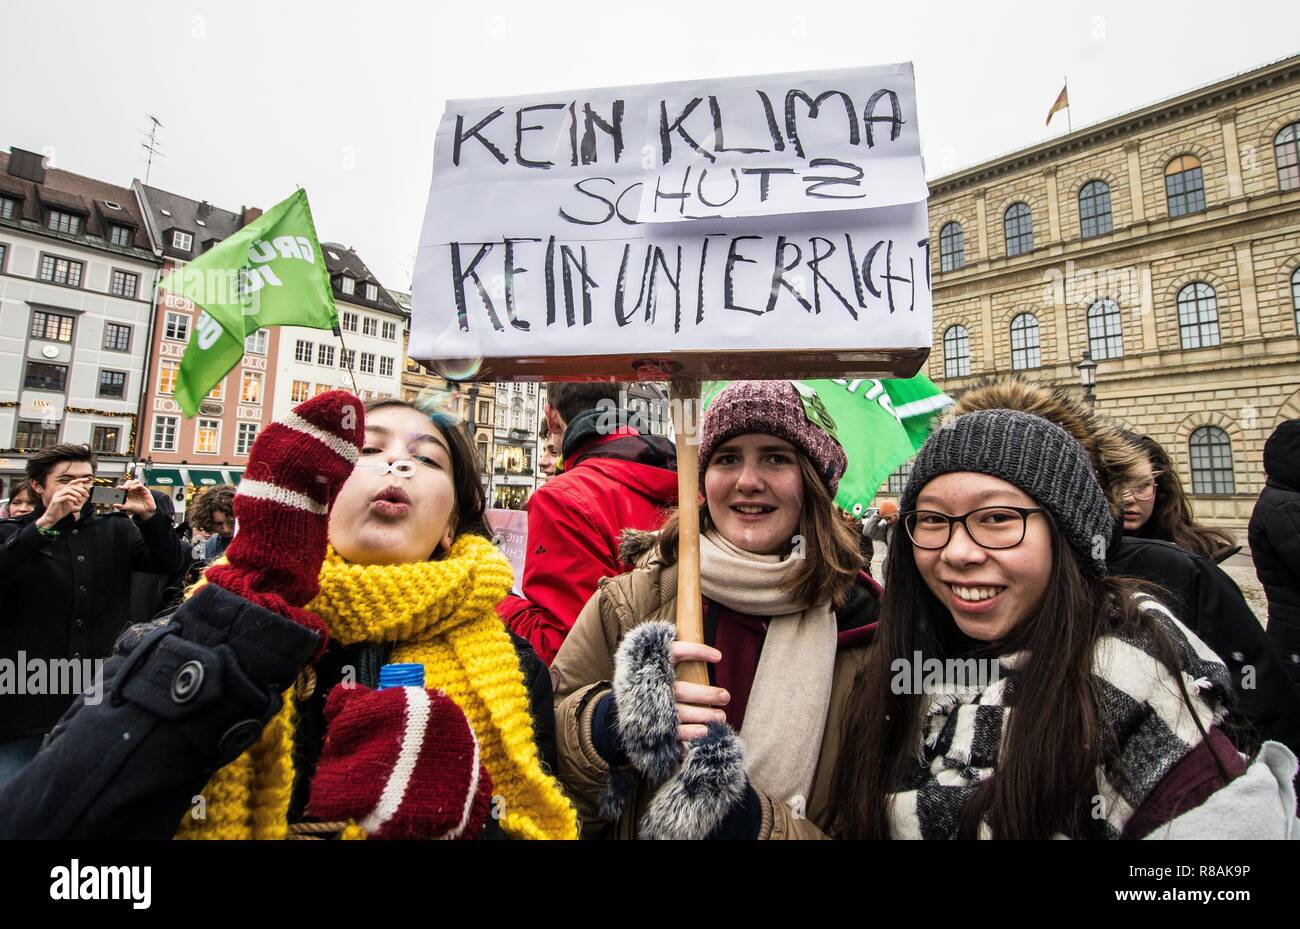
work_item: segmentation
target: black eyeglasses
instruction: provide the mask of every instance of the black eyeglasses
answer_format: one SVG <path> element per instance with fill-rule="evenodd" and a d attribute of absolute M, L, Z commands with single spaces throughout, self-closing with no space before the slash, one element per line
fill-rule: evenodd
<path fill-rule="evenodd" d="M 981 547 L 994 550 L 1013 548 L 1020 544 L 1025 536 L 1028 517 L 1032 514 L 1045 512 L 1041 507 L 1003 506 L 981 507 L 960 516 L 952 516 L 933 510 L 913 510 L 900 514 L 908 536 L 916 547 L 926 550 L 939 550 L 945 548 L 950 540 L 954 524 L 960 523 L 974 542 Z"/>

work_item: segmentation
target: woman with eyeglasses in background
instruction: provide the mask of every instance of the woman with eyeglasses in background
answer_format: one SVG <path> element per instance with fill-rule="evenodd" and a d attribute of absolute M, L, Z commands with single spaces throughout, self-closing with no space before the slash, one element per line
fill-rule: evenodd
<path fill-rule="evenodd" d="M 1123 437 L 1144 455 L 1145 461 L 1123 495 L 1124 534 L 1167 541 L 1185 550 L 1220 563 L 1241 549 L 1228 532 L 1201 525 L 1195 521 L 1192 508 L 1169 456 L 1162 446 L 1149 437 L 1123 432 Z"/>

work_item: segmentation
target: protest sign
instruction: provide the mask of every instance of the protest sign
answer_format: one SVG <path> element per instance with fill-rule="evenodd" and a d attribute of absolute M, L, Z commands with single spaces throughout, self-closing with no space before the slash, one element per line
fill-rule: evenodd
<path fill-rule="evenodd" d="M 700 379 L 912 375 L 927 357 L 932 334 L 928 221 L 911 64 L 845 70 L 660 84 L 449 103 L 437 134 L 432 182 L 414 277 L 410 357 L 456 380 L 669 379 L 678 451 L 678 497 L 693 500 L 698 488 L 697 446 L 684 407 L 698 405 Z M 702 641 L 697 510 L 686 505 L 679 511 L 678 634 L 683 641 Z M 677 670 L 684 679 L 708 683 L 702 663 L 682 663 Z"/>
<path fill-rule="evenodd" d="M 928 229 L 911 65 L 903 64 L 835 71 L 685 82 L 449 103 L 438 131 L 433 176 L 413 286 L 412 357 L 441 371 L 487 379 L 636 378 L 646 367 L 692 377 L 867 375 L 911 376 L 925 359 L 931 337 Z"/>
<path fill-rule="evenodd" d="M 485 511 L 485 518 L 498 549 L 510 562 L 514 575 L 511 592 L 516 595 L 521 595 L 523 574 L 527 548 L 527 511 L 490 508 Z"/>

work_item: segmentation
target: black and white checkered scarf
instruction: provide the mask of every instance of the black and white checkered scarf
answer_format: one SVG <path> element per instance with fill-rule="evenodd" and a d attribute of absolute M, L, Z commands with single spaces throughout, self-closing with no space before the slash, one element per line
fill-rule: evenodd
<path fill-rule="evenodd" d="M 1140 638 L 1105 636 L 1096 644 L 1093 670 L 1100 699 L 1099 711 L 1118 739 L 1117 753 L 1111 753 L 1097 771 L 1098 799 L 1094 808 L 1108 838 L 1119 838 L 1130 818 L 1169 771 L 1204 739 L 1172 675 L 1155 656 L 1150 634 Z M 891 832 L 895 838 L 928 839 L 956 838 L 963 810 L 980 784 L 994 774 L 1008 716 L 1013 712 L 1017 664 L 1026 657 L 1022 653 L 1000 657 L 998 680 L 983 687 L 953 688 L 931 695 L 916 762 L 899 791 L 890 797 Z M 1228 669 L 1213 652 L 1152 597 L 1139 596 L 1139 608 L 1166 632 L 1178 656 L 1182 679 L 1205 731 L 1222 720 L 1232 687 Z M 980 823 L 980 838 L 992 836 L 988 823 Z"/>

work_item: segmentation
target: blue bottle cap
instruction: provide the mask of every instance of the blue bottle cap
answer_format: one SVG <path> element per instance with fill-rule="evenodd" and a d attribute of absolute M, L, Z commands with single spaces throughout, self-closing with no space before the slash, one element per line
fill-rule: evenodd
<path fill-rule="evenodd" d="M 378 689 L 382 690 L 395 687 L 405 687 L 409 686 L 424 687 L 424 668 L 422 664 L 416 663 L 394 663 L 380 667 Z"/>

